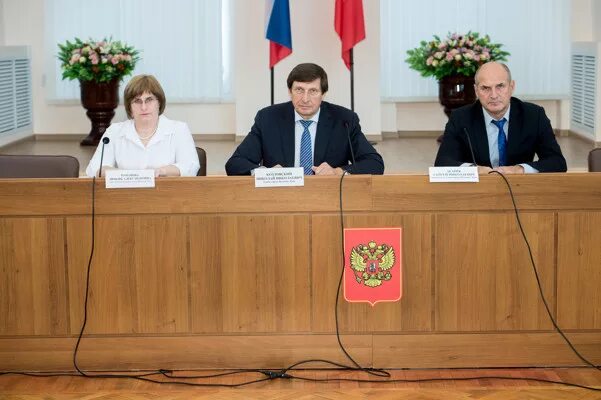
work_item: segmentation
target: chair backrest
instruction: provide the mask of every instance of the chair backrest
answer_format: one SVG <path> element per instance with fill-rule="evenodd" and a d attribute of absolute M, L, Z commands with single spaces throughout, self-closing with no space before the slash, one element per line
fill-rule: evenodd
<path fill-rule="evenodd" d="M 54 178 L 79 177 L 79 163 L 76 157 L 64 155 L 0 155 L 0 178 Z"/>
<path fill-rule="evenodd" d="M 206 176 L 207 172 L 206 168 L 207 162 L 206 154 L 205 150 L 199 147 L 196 147 L 196 149 L 198 156 L 200 164 L 200 168 L 197 174 L 197 176 Z"/>
<path fill-rule="evenodd" d="M 592 150 L 591 150 L 588 156 L 588 168 L 589 172 L 601 172 L 601 148 L 597 148 Z"/>

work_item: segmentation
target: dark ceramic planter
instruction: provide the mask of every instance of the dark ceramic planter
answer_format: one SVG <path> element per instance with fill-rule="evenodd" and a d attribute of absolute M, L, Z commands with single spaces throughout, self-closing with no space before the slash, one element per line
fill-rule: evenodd
<path fill-rule="evenodd" d="M 111 121 L 115 114 L 115 110 L 118 106 L 119 102 L 119 80 L 116 79 L 109 82 L 101 83 L 97 83 L 93 81 L 84 82 L 80 80 L 81 96 L 81 101 L 82 105 L 87 111 L 87 117 L 91 120 L 92 126 L 91 130 L 87 137 L 82 140 L 80 144 L 84 146 L 97 146 L 103 134 L 110 125 Z"/>

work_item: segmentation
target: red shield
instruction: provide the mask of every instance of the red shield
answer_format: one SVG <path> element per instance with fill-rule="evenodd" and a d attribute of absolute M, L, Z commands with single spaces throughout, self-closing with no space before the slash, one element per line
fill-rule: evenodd
<path fill-rule="evenodd" d="M 346 300 L 350 302 L 369 302 L 372 306 L 381 301 L 398 301 L 402 294 L 402 277 L 401 228 L 371 228 L 367 229 L 344 229 L 345 264 L 344 273 L 344 295 Z"/>

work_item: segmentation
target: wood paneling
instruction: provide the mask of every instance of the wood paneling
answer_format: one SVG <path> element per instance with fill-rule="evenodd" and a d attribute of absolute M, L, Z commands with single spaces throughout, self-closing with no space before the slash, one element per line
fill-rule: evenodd
<path fill-rule="evenodd" d="M 373 307 L 367 303 L 349 303 L 345 301 L 342 287 L 339 302 L 339 315 L 340 331 L 348 332 L 428 331 L 432 329 L 431 319 L 432 311 L 432 271 L 431 267 L 432 249 L 432 215 L 412 214 L 360 214 L 345 216 L 345 228 L 378 227 L 402 227 L 403 231 L 402 243 L 403 265 L 403 296 L 399 302 L 385 303 L 378 303 Z M 315 331 L 328 332 L 335 331 L 334 306 L 337 286 L 342 268 L 340 220 L 339 215 L 315 215 L 312 222 L 313 270 L 312 282 L 313 286 L 313 303 L 314 327 Z"/>
<path fill-rule="evenodd" d="M 67 277 L 65 268 L 64 239 L 64 228 L 62 218 L 0 218 L 0 335 L 63 335 L 68 333 L 69 318 L 67 309 L 68 305 Z"/>
<path fill-rule="evenodd" d="M 51 178 L 47 179 L 0 179 L 0 215 L 4 216 L 35 215 L 47 216 L 56 215 L 62 215 L 85 214 L 91 212 L 92 179 L 60 179 Z"/>
<path fill-rule="evenodd" d="M 86 334 L 113 333 L 171 333 L 188 331 L 188 272 L 189 268 L 185 217 L 180 216 L 138 217 L 126 216 L 122 217 L 97 217 L 94 257 L 90 276 L 89 313 Z M 77 295 L 73 297 L 72 333 L 78 332 L 83 316 L 83 297 L 90 239 L 90 229 L 89 218 L 68 218 L 67 225 L 69 243 L 81 242 L 85 246 L 69 246 L 70 289 Z"/>
<path fill-rule="evenodd" d="M 557 333 L 537 333 L 477 334 L 466 334 L 399 335 L 374 335 L 374 366 L 386 368 L 433 368 L 474 367 L 543 366 L 582 365 L 582 363 L 574 354 Z M 599 364 L 601 360 L 601 335 L 592 333 L 568 334 L 570 339 L 579 351 L 592 362 Z"/>
<path fill-rule="evenodd" d="M 441 214 L 436 216 L 436 255 L 435 259 L 436 289 L 436 304 L 435 315 L 437 331 L 483 331 L 540 330 L 552 328 L 540 297 L 527 249 L 519 230 L 513 213 L 497 214 Z M 555 304 L 554 259 L 554 216 L 550 213 L 521 213 L 521 219 L 532 250 L 544 292 L 552 311 Z"/>
<path fill-rule="evenodd" d="M 302 360 L 323 358 L 336 362 L 347 364 L 348 360 L 340 350 L 334 335 L 232 335 L 214 336 L 197 336 L 146 337 L 140 336 L 87 337 L 82 341 L 78 355 L 78 364 L 81 369 L 92 370 L 217 368 L 283 368 Z M 72 354 L 76 339 L 68 338 L 42 338 L 4 339 L 0 338 L 0 364 L 3 370 L 38 370 L 42 371 L 73 370 Z M 372 335 L 351 335 L 344 338 L 345 347 L 360 364 L 370 366 L 372 355 Z M 21 350 L 28 349 L 27 353 Z"/>
<path fill-rule="evenodd" d="M 558 216 L 558 228 L 560 232 L 558 243 L 557 289 L 558 305 L 558 324 L 565 329 L 601 329 L 601 213 L 580 212 L 578 213 L 563 213 Z"/>
<path fill-rule="evenodd" d="M 301 360 L 314 359 L 325 359 L 346 364 L 350 363 L 340 350 L 335 335 L 312 334 L 302 335 L 241 335 L 168 336 L 164 337 L 126 336 L 87 337 L 82 341 L 77 364 L 85 370 L 96 370 L 216 368 L 283 368 Z M 556 333 L 500 333 L 482 334 L 396 334 L 342 335 L 342 341 L 348 353 L 362 365 L 386 368 L 431 368 L 524 366 L 583 365 Z M 33 338 L 0 338 L 0 364 L 4 370 L 39 370 L 44 371 L 73 370 L 72 357 L 75 338 Z M 585 357 L 597 364 L 601 362 L 601 336 L 597 333 L 578 333 L 568 335 L 576 347 Z"/>
<path fill-rule="evenodd" d="M 95 250 L 91 272 L 88 324 L 81 349 L 84 366 L 107 369 L 140 368 L 211 368 L 235 366 L 280 366 L 309 357 L 345 360 L 335 340 L 334 299 L 342 265 L 338 178 L 308 177 L 302 188 L 255 189 L 252 178 L 204 178 L 158 179 L 156 189 L 108 190 L 98 187 Z M 498 176 L 484 176 L 479 184 L 429 184 L 425 176 L 348 176 L 343 183 L 345 227 L 403 227 L 403 296 L 400 302 L 371 305 L 339 301 L 342 341 L 363 364 L 382 363 L 390 367 L 501 365 L 526 365 L 540 361 L 565 365 L 580 364 L 555 338 L 538 292 L 528 254 L 512 212 L 506 187 Z M 91 180 L 0 180 L 0 365 L 8 369 L 69 369 L 74 340 L 82 324 L 86 274 L 91 244 Z M 553 311 L 586 356 L 598 357 L 601 326 L 601 249 L 601 201 L 601 174 L 544 174 L 510 178 L 546 296 Z"/>
<path fill-rule="evenodd" d="M 399 176 L 389 175 L 372 177 L 373 211 L 457 211 L 512 210 L 513 206 L 507 187 L 501 176 L 494 174 L 487 176 L 480 176 L 480 183 L 428 183 L 428 176 Z M 528 175 L 511 175 L 507 176 L 517 201 L 520 210 L 601 210 L 601 204 L 598 200 L 601 196 L 601 173 L 577 174 L 546 174 Z"/>
<path fill-rule="evenodd" d="M 248 332 L 307 332 L 311 330 L 310 306 L 310 254 L 309 217 L 305 215 L 234 215 L 230 216 L 190 216 L 192 331 L 205 333 L 209 332 L 237 333 Z"/>

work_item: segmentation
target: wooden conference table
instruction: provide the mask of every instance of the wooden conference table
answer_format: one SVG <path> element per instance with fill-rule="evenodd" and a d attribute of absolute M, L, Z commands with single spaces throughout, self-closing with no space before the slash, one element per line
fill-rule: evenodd
<path fill-rule="evenodd" d="M 304 187 L 255 189 L 251 177 L 160 178 L 155 189 L 104 189 L 104 181 L 97 181 L 95 204 L 95 248 L 91 272 L 87 326 L 78 357 L 80 368 L 90 370 L 174 368 L 282 367 L 303 359 L 322 358 L 347 363 L 335 340 L 334 304 L 341 265 L 341 243 L 338 177 L 308 177 Z M 400 302 L 371 305 L 340 301 L 339 316 L 342 341 L 351 355 L 364 366 L 387 367 L 565 366 L 581 364 L 555 332 L 541 301 L 525 244 L 519 232 L 507 188 L 500 176 L 484 176 L 479 183 L 429 184 L 426 175 L 349 176 L 343 180 L 343 203 L 346 227 L 403 227 L 403 296 Z M 82 323 L 86 271 L 91 245 L 92 180 L 88 179 L 0 180 L 0 370 L 71 370 L 73 348 Z M 601 173 L 582 174 L 548 174 L 509 177 L 551 310 L 576 347 L 594 362 L 601 363 Z"/>

